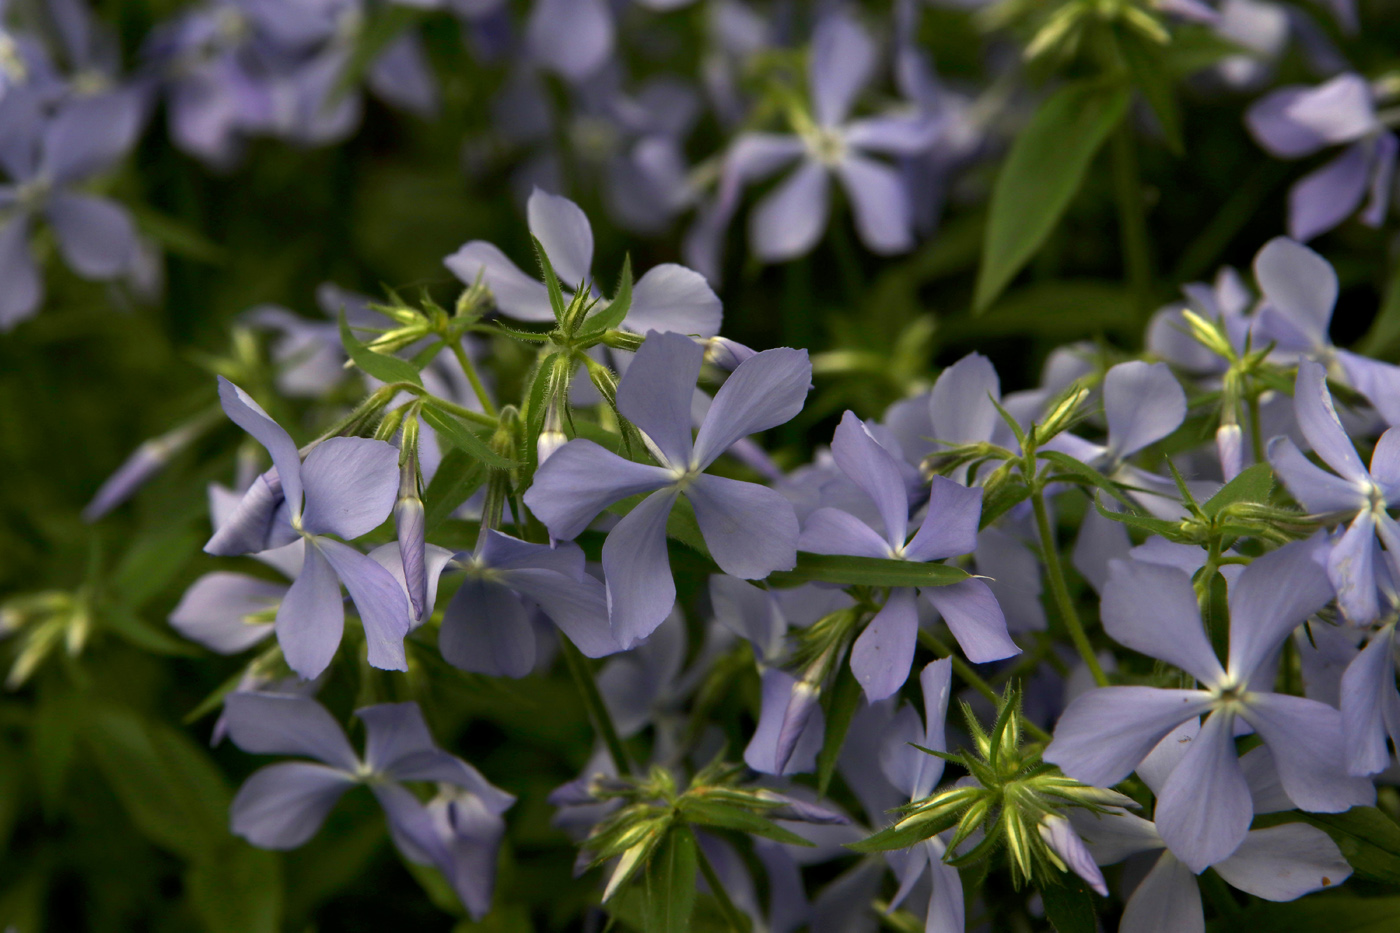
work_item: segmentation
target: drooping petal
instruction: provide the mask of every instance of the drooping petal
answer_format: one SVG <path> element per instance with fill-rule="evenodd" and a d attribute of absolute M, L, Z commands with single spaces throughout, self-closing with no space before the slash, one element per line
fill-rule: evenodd
<path fill-rule="evenodd" d="M 1176 857 L 1197 873 L 1228 856 L 1237 849 L 1248 830 L 1252 817 L 1252 800 L 1235 750 L 1233 734 L 1234 715 L 1219 709 L 1208 717 L 1163 788 L 1157 802 L 1155 821 L 1161 836 Z"/>
<path fill-rule="evenodd" d="M 861 420 L 848 409 L 837 428 L 830 446 L 833 457 L 842 471 L 872 499 L 883 523 L 887 540 L 896 550 L 903 545 L 907 536 L 909 502 L 903 475 L 891 454 L 877 443 Z"/>
<path fill-rule="evenodd" d="M 691 460 L 691 404 L 704 356 L 703 347 L 679 333 L 650 331 L 618 384 L 616 395 L 617 409 L 649 437 L 662 454 L 663 464 L 684 469 Z"/>
<path fill-rule="evenodd" d="M 804 161 L 753 209 L 749 222 L 749 238 L 754 254 L 764 262 L 781 262 L 806 254 L 815 246 L 825 228 L 829 210 L 829 170 L 821 163 L 809 158 Z"/>
<path fill-rule="evenodd" d="M 1284 790 L 1299 808 L 1312 812 L 1341 812 L 1354 805 L 1372 803 L 1375 793 L 1374 785 L 1365 778 L 1346 776 L 1347 757 L 1343 746 L 1341 713 L 1317 701 L 1280 694 L 1264 693 L 1252 695 L 1240 714 L 1257 732 L 1272 752 Z"/>
<path fill-rule="evenodd" d="M 61 190 L 51 195 L 46 208 L 47 215 L 56 235 L 59 248 L 66 264 L 78 274 L 88 278 L 103 280 L 116 277 L 128 269 L 132 260 L 136 243 L 136 231 L 130 216 L 124 209 L 108 199 Z"/>
<path fill-rule="evenodd" d="M 1040 835 L 1048 847 L 1065 862 L 1066 866 L 1083 880 L 1101 896 L 1108 897 L 1107 886 L 1100 871 L 1084 842 L 1074 830 L 1067 818 L 1056 815 L 1045 818 L 1038 827 Z"/>
<path fill-rule="evenodd" d="M 290 506 L 293 516 L 300 515 L 303 496 L 300 456 L 296 445 L 288 433 L 279 425 L 246 393 L 223 376 L 218 376 L 220 398 L 223 409 L 232 421 L 251 435 L 267 449 L 277 470 L 283 496 Z"/>
<path fill-rule="evenodd" d="M 526 205 L 530 233 L 538 240 L 562 284 L 575 290 L 589 279 L 593 254 L 593 236 L 589 222 L 583 211 L 570 199 L 534 188 Z M 577 5 L 587 6 L 586 2 Z"/>
<path fill-rule="evenodd" d="M 29 248 L 29 214 L 20 210 L 0 226 L 0 280 L 6 284 L 0 291 L 0 331 L 6 331 L 30 316 L 37 310 L 42 294 L 42 283 Z"/>
<path fill-rule="evenodd" d="M 483 241 L 470 241 L 444 260 L 444 265 L 466 285 L 474 284 L 479 277 L 489 290 L 496 305 L 507 316 L 526 321 L 547 322 L 554 320 L 546 286 L 523 272 L 494 245 Z"/>
<path fill-rule="evenodd" d="M 355 782 L 353 776 L 340 770 L 310 763 L 294 762 L 271 765 L 257 771 L 243 784 L 230 806 L 230 827 L 233 833 L 264 849 L 283 850 L 296 848 L 314 836 L 337 801 Z"/>
<path fill-rule="evenodd" d="M 225 697 L 224 719 L 230 738 L 244 751 L 255 754 L 306 755 L 341 770 L 352 772 L 358 768 L 358 759 L 349 744 L 341 727 L 321 705 L 309 697 L 286 694 L 235 692 Z"/>
<path fill-rule="evenodd" d="M 602 583 L 589 576 L 576 580 L 550 570 L 538 569 L 520 569 L 501 572 L 501 582 L 537 603 L 544 612 L 587 657 L 596 658 L 617 652 L 620 648 L 613 635 L 609 620 L 606 591 Z"/>
<path fill-rule="evenodd" d="M 439 634 L 439 647 L 445 660 L 462 670 L 495 676 L 523 677 L 533 669 L 537 657 L 534 632 L 527 613 L 517 596 L 503 585 L 479 579 L 467 579 L 448 602 Z"/>
<path fill-rule="evenodd" d="M 840 509 L 824 507 L 815 510 L 805 520 L 797 546 L 798 550 L 811 553 L 886 558 L 891 557 L 890 545 L 873 529 L 859 519 Z"/>
<path fill-rule="evenodd" d="M 1253 267 L 1257 281 L 1269 305 L 1302 332 L 1314 346 L 1325 346 L 1329 343 L 1328 330 L 1338 291 L 1338 279 L 1330 264 L 1313 250 L 1293 240 L 1277 236 L 1264 246 L 1255 257 Z"/>
<path fill-rule="evenodd" d="M 695 440 L 693 462 L 701 468 L 706 467 L 740 439 L 787 422 L 801 411 L 811 384 L 811 364 L 806 351 L 787 348 L 775 348 L 758 353 L 738 366 L 717 393 Z"/>
<path fill-rule="evenodd" d="M 998 373 L 986 357 L 974 351 L 941 372 L 928 399 L 935 439 L 952 444 L 976 443 L 990 440 L 1001 418 L 991 400 L 1001 397 Z"/>
<path fill-rule="evenodd" d="M 695 476 L 683 492 L 694 508 L 697 523 L 714 560 L 724 572 L 746 579 L 760 579 L 777 570 L 790 570 L 795 566 L 799 527 L 792 504 L 776 490 L 755 484 L 707 474 Z"/>
<path fill-rule="evenodd" d="M 1255 830 L 1249 833 L 1234 854 L 1228 859 L 1215 865 L 1215 870 L 1233 887 L 1270 901 L 1283 902 L 1290 901 L 1310 892 L 1341 883 L 1350 876 L 1352 869 L 1333 840 L 1323 831 L 1313 826 L 1295 823 Z"/>
<path fill-rule="evenodd" d="M 1117 458 L 1126 457 L 1168 435 L 1180 425 L 1185 416 L 1187 405 L 1184 391 L 1166 363 L 1149 364 L 1137 360 L 1113 366 L 1104 379 L 1104 408 L 1109 430 L 1109 448 Z"/>
<path fill-rule="evenodd" d="M 276 616 L 276 633 L 288 665 L 305 680 L 318 676 L 330 665 L 343 634 L 344 610 L 338 576 L 320 546 L 324 541 L 313 541 L 306 547 L 301 571 L 284 598 Z"/>
<path fill-rule="evenodd" d="M 1294 629 L 1331 600 L 1334 591 L 1324 568 L 1328 546 L 1321 532 L 1309 539 L 1291 543 L 1254 560 L 1231 585 L 1229 593 L 1230 623 L 1230 641 L 1227 667 L 1232 677 L 1245 683 Z"/>
<path fill-rule="evenodd" d="M 583 531 L 599 512 L 613 503 L 638 493 L 656 490 L 672 483 L 675 477 L 668 470 L 627 460 L 588 440 L 576 439 L 568 442 L 551 456 L 536 472 L 535 481 L 524 497 L 525 504 L 544 523 L 555 538 L 570 540 Z"/>
<path fill-rule="evenodd" d="M 933 561 L 971 553 L 977 546 L 983 491 L 982 487 L 967 487 L 945 477 L 935 476 L 930 479 L 929 494 L 925 517 L 917 532 L 905 548 L 904 556 L 913 561 Z"/>
<path fill-rule="evenodd" d="M 1334 544 L 1327 556 L 1327 570 L 1329 578 L 1336 592 L 1338 604 L 1346 618 L 1354 624 L 1368 624 L 1377 618 L 1379 611 L 1374 562 L 1376 547 L 1375 523 L 1371 512 L 1363 511 L 1358 514 L 1339 541 Z"/>
<path fill-rule="evenodd" d="M 663 489 L 649 496 L 618 522 L 607 538 L 602 553 L 610 620 L 614 637 L 622 650 L 630 649 L 648 636 L 669 614 L 675 601 L 675 587 L 671 573 L 665 535 L 666 523 L 678 493 L 673 489 Z"/>
<path fill-rule="evenodd" d="M 869 80 L 876 63 L 876 51 L 873 41 L 861 26 L 850 16 L 837 12 L 825 16 L 818 25 L 813 36 L 808 81 L 812 95 L 814 114 L 819 125 L 830 127 L 844 122 L 860 90 Z"/>
<path fill-rule="evenodd" d="M 406 671 L 407 665 L 403 640 L 412 627 L 412 610 L 406 599 L 406 592 L 390 572 L 373 559 L 346 544 L 326 538 L 317 538 L 316 542 L 346 588 L 361 618 L 367 645 L 367 656 L 370 664 L 378 669 Z"/>
<path fill-rule="evenodd" d="M 279 604 L 287 590 L 287 586 L 262 580 L 242 574 L 221 571 L 203 575 L 186 591 L 169 617 L 170 624 L 185 637 L 223 654 L 237 654 L 269 636 L 274 628 L 271 621 L 249 622 L 253 618 L 263 616 Z"/>
<path fill-rule="evenodd" d="M 1196 595 L 1189 575 L 1174 567 L 1132 560 L 1115 560 L 1110 563 L 1109 576 L 1102 593 L 1101 616 L 1105 630 L 1116 641 L 1136 651 L 1167 662 L 1188 672 L 1205 684 L 1217 684 L 1225 680 L 1225 673 L 1213 651 L 1202 624 Z"/>
<path fill-rule="evenodd" d="M 1199 890 L 1194 872 L 1169 852 L 1164 852 L 1128 900 L 1120 924 L 1120 930 L 1135 933 L 1205 933 L 1205 924 Z"/>
<path fill-rule="evenodd" d="M 1386 741 L 1387 736 L 1383 715 L 1383 699 L 1386 691 L 1395 692 L 1394 626 L 1388 626 L 1374 637 L 1347 668 L 1342 680 L 1341 699 L 1341 713 L 1348 772 L 1353 775 L 1368 775 L 1384 770 L 1391 763 Z"/>
<path fill-rule="evenodd" d="M 1368 505 L 1368 498 L 1358 485 L 1319 468 L 1304 455 L 1290 438 L 1282 435 L 1271 440 L 1268 447 L 1268 460 L 1288 490 L 1309 513 L 1324 514 L 1335 512 L 1351 512 Z"/>
<path fill-rule="evenodd" d="M 905 252 L 913 246 L 912 219 L 910 215 L 910 195 L 902 177 L 896 169 L 876 160 L 848 154 L 835 168 L 851 205 L 857 230 L 864 245 L 876 254 L 887 255 Z"/>
<path fill-rule="evenodd" d="M 1009 657 L 1020 653 L 1021 649 L 1011 640 L 1002 611 L 990 589 L 983 580 L 972 578 L 948 586 L 926 587 L 920 591 L 941 615 L 968 659 L 975 663 L 984 663 Z"/>
<path fill-rule="evenodd" d="M 1054 739 L 1046 749 L 1044 758 L 1081 782 L 1097 786 L 1110 786 L 1124 779 L 1148 754 L 1166 734 L 1186 720 L 1211 708 L 1213 701 L 1209 692 L 1196 690 L 1172 690 L 1132 686 L 1097 688 L 1076 698 L 1061 716 L 1055 728 Z"/>
<path fill-rule="evenodd" d="M 851 670 L 870 702 L 882 700 L 896 692 L 907 679 L 913 659 L 918 627 L 918 615 L 912 588 L 894 588 L 885 604 L 853 644 L 850 659 Z"/>
<path fill-rule="evenodd" d="M 824 724 L 820 707 L 813 707 L 813 715 L 805 719 L 791 750 L 781 749 L 779 740 L 782 727 L 796 681 L 791 674 L 776 668 L 768 668 L 762 672 L 762 695 L 760 715 L 754 734 L 744 752 L 744 762 L 754 770 L 767 774 L 792 774 L 812 771 L 815 767 L 817 753 L 821 748 Z"/>
<path fill-rule="evenodd" d="M 605 0 L 543 0 L 532 8 L 527 28 L 528 47 L 534 59 L 544 67 L 558 72 L 571 80 L 578 81 L 597 71 L 606 61 L 613 48 L 614 40 L 614 24 Z"/>
<path fill-rule="evenodd" d="M 1357 143 L 1349 147 L 1339 156 L 1301 179 L 1289 189 L 1288 235 L 1300 242 L 1306 242 L 1334 228 L 1356 212 L 1367 192 L 1370 173 L 1370 160 L 1365 143 Z"/>
<path fill-rule="evenodd" d="M 360 437 L 334 437 L 321 442 L 306 456 L 301 475 L 305 491 L 303 527 L 310 534 L 334 534 L 346 539 L 354 539 L 371 531 L 386 520 L 393 509 L 399 483 L 398 453 L 388 442 Z"/>
<path fill-rule="evenodd" d="M 691 269 L 677 264 L 666 263 L 651 268 L 634 284 L 631 307 L 623 323 L 625 327 L 639 333 L 658 330 L 711 338 L 718 333 L 722 319 L 722 304 L 702 275 Z"/>

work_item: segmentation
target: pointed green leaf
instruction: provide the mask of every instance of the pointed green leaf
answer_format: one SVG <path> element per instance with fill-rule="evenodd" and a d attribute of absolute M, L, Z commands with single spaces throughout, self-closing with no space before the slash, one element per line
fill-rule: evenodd
<path fill-rule="evenodd" d="M 1261 462 L 1245 469 L 1202 505 L 1202 510 L 1209 518 L 1214 518 L 1228 505 L 1237 502 L 1266 503 L 1274 484 L 1274 477 L 1270 465 Z"/>
<path fill-rule="evenodd" d="M 1045 101 L 1015 140 L 994 186 L 974 304 L 977 311 L 985 310 L 1041 246 L 1067 208 L 1082 183 L 1094 156 L 1125 114 L 1129 98 L 1128 88 L 1093 82 L 1079 82 L 1066 85 Z"/>
<path fill-rule="evenodd" d="M 499 469 L 506 469 L 516 466 L 516 462 L 503 457 L 491 449 L 487 442 L 479 437 L 454 415 L 440 409 L 435 405 L 432 399 L 427 399 L 421 409 L 422 419 L 433 428 L 441 438 L 473 457 L 488 467 Z"/>
<path fill-rule="evenodd" d="M 847 585 L 890 586 L 916 586 L 921 587 L 950 585 L 969 578 L 969 574 L 959 568 L 943 564 L 838 555 L 823 555 L 799 552 L 794 570 L 775 572 L 768 577 L 768 582 L 775 586 L 786 587 L 808 582 L 820 582 Z"/>
<path fill-rule="evenodd" d="M 1183 530 L 1181 523 L 1137 514 L 1132 512 L 1116 512 L 1106 509 L 1095 497 L 1094 504 L 1100 515 L 1113 521 L 1143 530 L 1151 534 L 1160 535 L 1174 541 L 1184 543 L 1193 543 L 1193 538 Z"/>
<path fill-rule="evenodd" d="M 641 878 L 643 896 L 642 905 L 645 928 L 650 933 L 689 933 L 697 889 L 696 881 L 698 868 L 697 844 L 693 834 L 686 827 L 676 827 L 668 833 L 647 863 Z"/>
<path fill-rule="evenodd" d="M 1178 157 L 1184 154 L 1180 109 L 1177 103 L 1173 76 L 1161 47 L 1133 29 L 1118 29 L 1119 48 L 1132 76 L 1135 87 L 1141 92 L 1158 121 L 1169 149 Z"/>
<path fill-rule="evenodd" d="M 845 846 L 859 853 L 873 853 L 907 848 L 952 827 L 958 823 L 960 813 L 955 810 L 937 819 L 926 820 L 902 827 L 892 825 L 860 841 Z"/>
<path fill-rule="evenodd" d="M 1036 456 L 1049 462 L 1070 475 L 1067 479 L 1077 479 L 1088 485 L 1104 491 L 1123 504 L 1132 508 L 1133 504 L 1113 481 L 1096 469 L 1069 455 L 1059 451 L 1039 451 Z"/>
<path fill-rule="evenodd" d="M 1387 283 L 1380 308 L 1374 321 L 1358 347 L 1358 352 L 1368 356 L 1379 357 L 1388 355 L 1400 341 L 1400 266 L 1391 273 Z"/>
<path fill-rule="evenodd" d="M 581 335 L 592 335 L 617 327 L 627 315 L 631 308 L 633 283 L 629 254 L 625 259 L 617 292 L 609 305 L 585 320 Z"/>
<path fill-rule="evenodd" d="M 1067 875 L 1058 883 L 1048 883 L 1041 886 L 1040 890 L 1047 918 L 1057 933 L 1096 933 L 1097 927 L 1092 894 L 1087 885 L 1076 876 Z"/>
<path fill-rule="evenodd" d="M 474 459 L 461 449 L 454 447 L 446 452 L 424 494 L 425 522 L 425 533 L 430 535 L 464 502 L 473 495 L 486 479 L 487 473 L 480 461 Z"/>
<path fill-rule="evenodd" d="M 421 378 L 417 369 L 410 363 L 402 359 L 373 351 L 355 337 L 348 325 L 343 308 L 340 315 L 340 334 L 342 342 L 353 363 L 368 375 L 385 383 L 405 382 L 421 386 Z"/>
<path fill-rule="evenodd" d="M 540 265 L 547 289 L 549 299 L 556 321 L 562 326 L 564 319 L 567 303 L 564 299 L 560 282 L 542 245 L 538 239 L 532 236 L 532 241 L 537 258 Z"/>
<path fill-rule="evenodd" d="M 832 687 L 827 693 L 824 712 L 825 724 L 823 744 L 817 758 L 818 794 L 825 797 L 853 717 L 860 704 L 863 692 L 848 664 L 841 664 Z"/>

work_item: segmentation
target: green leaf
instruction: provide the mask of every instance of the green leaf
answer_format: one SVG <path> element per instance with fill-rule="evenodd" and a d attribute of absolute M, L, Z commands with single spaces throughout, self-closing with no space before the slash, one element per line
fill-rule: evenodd
<path fill-rule="evenodd" d="M 437 407 L 432 399 L 426 399 L 421 409 L 422 418 L 437 432 L 440 437 L 488 467 L 498 469 L 508 469 L 518 465 L 517 462 L 506 458 L 497 453 L 456 416 Z"/>
<path fill-rule="evenodd" d="M 897 824 L 888 827 L 860 841 L 846 844 L 846 848 L 862 853 L 873 853 L 907 848 L 948 829 L 957 824 L 960 816 L 959 812 L 953 811 L 938 819 L 924 821 L 900 828 Z"/>
<path fill-rule="evenodd" d="M 191 645 L 174 637 L 163 629 L 154 625 L 123 605 L 107 605 L 100 611 L 99 620 L 104 628 L 114 633 L 133 646 L 154 654 L 173 656 L 198 656 L 201 652 Z"/>
<path fill-rule="evenodd" d="M 207 755 L 184 734 L 158 723 L 146 721 L 130 710 L 108 705 L 92 707 L 82 736 L 101 773 L 135 825 L 150 841 L 187 859 L 210 858 L 230 841 L 227 818 L 230 794 L 218 769 Z"/>
<path fill-rule="evenodd" d="M 641 880 L 644 929 L 650 933 L 689 933 L 697 890 L 696 879 L 698 867 L 697 844 L 693 834 L 685 827 L 676 827 L 669 832 L 649 860 L 643 872 Z"/>
<path fill-rule="evenodd" d="M 1097 927 L 1092 895 L 1087 885 L 1080 879 L 1074 876 L 1066 876 L 1062 883 L 1047 884 L 1040 889 L 1047 918 L 1058 933 L 1096 933 Z"/>
<path fill-rule="evenodd" d="M 617 293 L 607 307 L 586 319 L 581 330 L 581 335 L 592 335 L 617 327 L 629 313 L 632 300 L 633 280 L 629 254 L 625 258 Z"/>
<path fill-rule="evenodd" d="M 774 586 L 786 587 L 808 582 L 834 583 L 844 585 L 893 586 L 917 586 L 921 587 L 950 585 L 969 578 L 969 574 L 958 568 L 944 564 L 839 555 L 823 555 L 799 552 L 794 570 L 775 572 L 768 577 L 768 582 Z"/>
<path fill-rule="evenodd" d="M 343 308 L 340 314 L 340 337 L 353 363 L 365 373 L 385 383 L 405 382 L 421 386 L 421 378 L 417 369 L 406 360 L 373 351 L 355 337 L 348 325 Z"/>
<path fill-rule="evenodd" d="M 767 818 L 748 810 L 717 801 L 691 796 L 683 796 L 679 805 L 680 811 L 688 821 L 704 825 L 734 830 L 759 836 L 783 843 L 810 847 L 814 844 L 802 837 L 779 826 Z"/>
<path fill-rule="evenodd" d="M 454 447 L 446 452 L 424 494 L 425 522 L 425 533 L 431 535 L 464 502 L 473 495 L 486 479 L 487 473 L 481 463 L 459 448 Z"/>
<path fill-rule="evenodd" d="M 1129 69 L 1136 87 L 1142 94 L 1161 126 L 1167 145 L 1173 154 L 1180 157 L 1184 152 L 1180 110 L 1175 97 L 1174 78 L 1161 47 L 1131 28 L 1117 30 L 1116 34 L 1119 40 L 1118 46 Z"/>
<path fill-rule="evenodd" d="M 532 236 L 532 243 L 546 283 L 550 304 L 557 322 L 562 326 L 567 305 L 564 300 L 560 283 L 556 273 L 542 245 L 538 239 Z"/>
<path fill-rule="evenodd" d="M 1382 811 L 1374 807 L 1356 806 L 1340 814 L 1294 814 L 1297 818 L 1328 832 L 1358 876 L 1391 884 L 1400 884 L 1400 826 Z"/>
<path fill-rule="evenodd" d="M 110 581 L 118 599 L 134 610 L 158 594 L 186 566 L 193 555 L 198 552 L 202 536 L 184 528 L 139 537 L 126 552 Z"/>
<path fill-rule="evenodd" d="M 1046 100 L 1015 140 L 994 186 L 975 296 L 975 309 L 985 310 L 1040 247 L 1067 208 L 1082 183 L 1093 157 L 1125 114 L 1129 98 L 1128 88 L 1080 81 L 1066 85 Z"/>
<path fill-rule="evenodd" d="M 1203 512 L 1213 520 L 1226 506 L 1236 502 L 1263 503 L 1267 501 L 1274 484 L 1274 476 L 1270 466 L 1266 462 L 1252 465 L 1241 472 L 1201 506 Z"/>
<path fill-rule="evenodd" d="M 1039 451 L 1037 456 L 1053 464 L 1058 468 L 1089 485 L 1107 492 L 1118 501 L 1131 508 L 1133 504 L 1124 494 L 1116 483 L 1099 471 L 1077 459 L 1060 451 Z"/>
<path fill-rule="evenodd" d="M 981 516 L 979 523 L 979 530 L 987 527 L 1016 505 L 1030 497 L 1030 488 L 1021 482 L 1008 481 L 997 486 L 990 496 L 984 498 Z"/>
<path fill-rule="evenodd" d="M 1151 534 L 1156 534 L 1177 542 L 1192 543 L 1193 539 L 1184 533 L 1180 523 L 1141 515 L 1133 512 L 1115 512 L 1107 509 L 1095 498 L 1094 505 L 1100 515 L 1113 521 L 1143 530 Z"/>
<path fill-rule="evenodd" d="M 1381 305 L 1375 320 L 1357 348 L 1361 354 L 1373 357 L 1381 357 L 1387 355 L 1400 341 L 1400 266 L 1397 267 L 1387 283 Z"/>
<path fill-rule="evenodd" d="M 141 232 L 158 242 L 169 252 L 189 259 L 213 265 L 223 264 L 227 259 L 227 251 L 198 230 L 142 204 L 128 203 L 126 205 Z"/>
<path fill-rule="evenodd" d="M 283 890 L 280 861 L 275 853 L 257 849 L 237 841 L 231 840 L 211 856 L 200 860 L 186 872 L 185 885 L 189 902 L 209 933 L 274 933 L 282 928 Z"/>
<path fill-rule="evenodd" d="M 1242 911 L 1214 920 L 1208 927 L 1209 933 L 1357 933 L 1394 933 L 1400 913 L 1400 897 L 1393 896 L 1369 898 L 1345 896 L 1325 896 L 1288 903 L 1256 903 Z"/>
<path fill-rule="evenodd" d="M 841 664 L 827 699 L 824 712 L 825 724 L 823 744 L 817 758 L 818 794 L 825 797 L 835 769 L 844 740 L 861 699 L 863 692 L 848 664 Z"/>

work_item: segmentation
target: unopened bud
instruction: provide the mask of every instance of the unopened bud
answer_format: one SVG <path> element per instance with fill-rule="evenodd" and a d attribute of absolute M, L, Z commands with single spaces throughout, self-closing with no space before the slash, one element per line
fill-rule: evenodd
<path fill-rule="evenodd" d="M 1239 475 L 1243 467 L 1243 437 L 1240 424 L 1222 424 L 1218 429 L 1216 435 L 1216 444 L 1224 479 L 1228 483 Z"/>
<path fill-rule="evenodd" d="M 784 772 L 797 744 L 807 725 L 818 708 L 821 691 L 820 683 L 803 680 L 797 682 L 793 687 L 779 733 L 775 754 L 775 761 L 779 775 Z"/>
<path fill-rule="evenodd" d="M 563 419 L 560 405 L 557 397 L 550 400 L 546 412 L 542 429 L 537 439 L 537 460 L 539 466 L 543 466 L 548 459 L 569 440 L 563 429 Z"/>
<path fill-rule="evenodd" d="M 727 371 L 732 371 L 741 363 L 756 355 L 757 351 L 749 347 L 724 337 L 714 336 L 703 342 L 705 349 L 705 361 Z"/>

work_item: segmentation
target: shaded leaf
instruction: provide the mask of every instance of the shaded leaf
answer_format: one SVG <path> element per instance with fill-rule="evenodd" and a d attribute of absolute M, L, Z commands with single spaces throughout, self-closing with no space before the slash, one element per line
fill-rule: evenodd
<path fill-rule="evenodd" d="M 422 418 L 438 433 L 439 437 L 489 467 L 497 469 L 509 469 L 519 464 L 506 458 L 497 453 L 456 416 L 437 407 L 431 399 L 426 399 L 421 409 Z"/>
<path fill-rule="evenodd" d="M 823 555 L 799 552 L 796 566 L 793 570 L 773 573 L 767 578 L 769 583 L 780 587 L 793 586 L 807 582 L 821 582 L 848 585 L 924 587 L 950 585 L 969 578 L 969 574 L 959 568 L 944 564 L 839 555 Z"/>
<path fill-rule="evenodd" d="M 385 383 L 405 382 L 421 386 L 421 378 L 417 369 L 409 362 L 400 358 L 372 351 L 354 336 L 349 327 L 343 309 L 340 314 L 340 338 L 352 362 L 366 374 Z"/>

